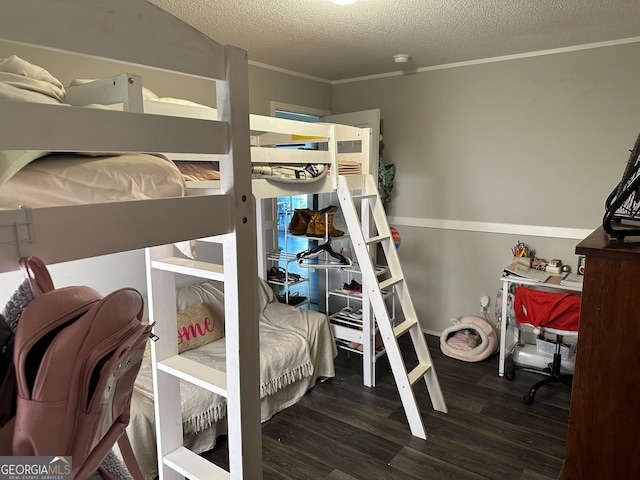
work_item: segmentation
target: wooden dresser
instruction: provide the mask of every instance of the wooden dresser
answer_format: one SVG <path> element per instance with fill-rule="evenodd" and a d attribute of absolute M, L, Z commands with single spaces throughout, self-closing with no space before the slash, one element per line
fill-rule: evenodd
<path fill-rule="evenodd" d="M 591 480 L 640 479 L 640 242 L 611 240 L 601 227 L 576 246 L 576 254 L 586 255 L 585 274 L 581 305 L 578 345 L 572 394 L 565 460 L 559 476 L 560 480 Z"/>

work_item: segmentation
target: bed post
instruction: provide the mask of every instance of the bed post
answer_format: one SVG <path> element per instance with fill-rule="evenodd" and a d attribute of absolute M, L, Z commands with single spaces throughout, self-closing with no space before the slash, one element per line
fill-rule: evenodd
<path fill-rule="evenodd" d="M 255 203 L 251 188 L 251 166 L 249 134 L 248 73 L 247 52 L 236 47 L 226 46 L 226 81 L 217 83 L 218 119 L 228 124 L 229 155 L 221 156 L 221 192 L 230 195 L 232 204 L 232 230 L 223 239 L 223 250 L 225 274 L 225 329 L 227 355 L 228 425 L 229 464 L 231 478 L 262 479 L 262 451 L 259 395 L 259 352 L 257 290 L 257 261 L 255 215 Z"/>

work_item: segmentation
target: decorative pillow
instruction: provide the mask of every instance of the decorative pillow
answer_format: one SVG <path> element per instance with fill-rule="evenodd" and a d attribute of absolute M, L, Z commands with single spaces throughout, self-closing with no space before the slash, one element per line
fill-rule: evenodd
<path fill-rule="evenodd" d="M 217 320 L 208 305 L 203 302 L 193 307 L 177 312 L 177 319 L 178 352 L 181 353 L 204 345 L 220 339 L 224 337 L 224 326 L 222 321 Z"/>
<path fill-rule="evenodd" d="M 177 313 L 177 324 L 178 352 L 179 354 L 202 346 L 220 339 L 224 337 L 224 325 L 223 321 L 216 318 L 209 305 L 205 303 L 201 303 L 192 307 L 182 310 Z M 151 364 L 150 343 L 152 342 L 147 342 L 145 353 L 145 357 L 150 365 Z"/>

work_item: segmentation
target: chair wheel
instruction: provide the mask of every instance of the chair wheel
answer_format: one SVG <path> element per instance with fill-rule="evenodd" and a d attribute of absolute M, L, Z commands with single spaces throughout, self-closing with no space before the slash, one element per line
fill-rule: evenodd
<path fill-rule="evenodd" d="M 511 371 L 505 374 L 505 378 L 509 381 L 510 381 L 514 380 L 515 376 L 515 373 Z"/>
<path fill-rule="evenodd" d="M 523 396 L 523 401 L 525 405 L 530 405 L 533 403 L 534 399 L 534 397 L 528 394 L 527 394 Z"/>

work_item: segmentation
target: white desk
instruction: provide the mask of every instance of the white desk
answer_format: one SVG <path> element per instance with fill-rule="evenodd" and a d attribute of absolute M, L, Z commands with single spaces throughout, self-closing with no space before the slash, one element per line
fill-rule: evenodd
<path fill-rule="evenodd" d="M 499 365 L 499 376 L 504 376 L 506 359 L 512 352 L 519 340 L 519 330 L 515 325 L 516 319 L 510 319 L 508 315 L 508 294 L 510 286 L 513 284 L 552 290 L 565 291 L 581 292 L 583 288 L 561 285 L 559 283 L 563 276 L 553 275 L 545 282 L 537 282 L 513 275 L 508 275 L 504 274 L 500 279 L 503 285 L 502 308 L 500 322 L 500 342 Z M 507 346 L 507 330 L 511 331 L 510 341 Z"/>

